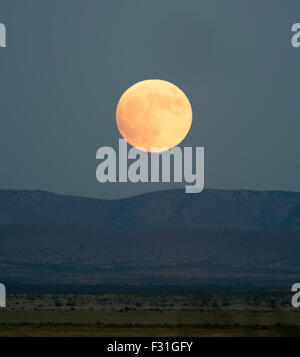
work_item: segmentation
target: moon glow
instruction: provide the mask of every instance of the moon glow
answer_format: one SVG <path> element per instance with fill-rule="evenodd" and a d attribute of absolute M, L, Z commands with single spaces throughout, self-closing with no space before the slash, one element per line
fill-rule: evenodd
<path fill-rule="evenodd" d="M 117 125 L 121 135 L 126 139 L 128 143 L 137 148 L 150 152 L 161 152 L 178 145 L 185 137 L 190 129 L 192 121 L 192 107 L 185 93 L 172 83 L 161 80 L 153 79 L 151 80 L 146 80 L 136 83 L 125 91 L 119 100 L 116 111 L 116 117 Z"/>

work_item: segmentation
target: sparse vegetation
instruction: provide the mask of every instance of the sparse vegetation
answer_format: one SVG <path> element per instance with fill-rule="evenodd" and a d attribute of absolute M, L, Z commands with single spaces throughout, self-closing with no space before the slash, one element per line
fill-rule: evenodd
<path fill-rule="evenodd" d="M 33 294 L 19 293 L 8 295 L 8 308 L 0 310 L 0 336 L 300 336 L 300 311 L 293 309 L 290 303 L 290 292 L 278 289 L 230 290 L 221 290 L 174 293 L 113 293 L 105 293 L 93 294 L 81 293 L 63 294 L 39 293 Z"/>

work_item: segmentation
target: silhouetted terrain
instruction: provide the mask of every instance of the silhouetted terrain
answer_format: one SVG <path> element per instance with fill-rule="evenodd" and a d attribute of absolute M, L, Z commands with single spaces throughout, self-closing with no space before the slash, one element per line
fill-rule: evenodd
<path fill-rule="evenodd" d="M 111 201 L 65 196 L 37 191 L 0 191 L 0 281 L 20 281 L 41 283 L 124 284 L 174 283 L 191 284 L 202 282 L 224 283 L 271 282 L 279 283 L 296 280 L 300 273 L 300 194 L 288 192 L 266 192 L 209 190 L 199 194 L 185 194 L 180 189 L 147 194 L 127 199 Z"/>
<path fill-rule="evenodd" d="M 6 223 L 47 224 L 79 224 L 98 225 L 107 229 L 118 229 L 125 231 L 168 228 L 231 229 L 300 229 L 300 193 L 284 192 L 271 192 L 216 190 L 207 190 L 199 194 L 185 194 L 183 190 L 174 190 L 155 192 L 120 200 L 105 200 L 65 196 L 39 191 L 28 191 L 0 190 L 0 224 Z"/>

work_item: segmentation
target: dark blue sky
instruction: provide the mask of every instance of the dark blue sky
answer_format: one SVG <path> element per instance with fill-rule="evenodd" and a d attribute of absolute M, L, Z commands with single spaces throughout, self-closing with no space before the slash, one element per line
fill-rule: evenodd
<path fill-rule="evenodd" d="M 191 102 L 194 114 L 192 128 L 183 145 L 205 147 L 205 186 L 210 188 L 276 190 L 300 190 L 299 140 L 300 124 L 300 50 L 290 45 L 292 23 L 300 22 L 300 2 L 296 0 L 205 0 L 150 0 L 0 0 L 0 21 L 7 26 L 7 49 L 0 49 L 0 189 L 39 189 L 68 194 L 108 198 L 123 197 L 148 191 L 173 187 L 173 185 L 135 184 L 99 184 L 96 180 L 96 150 L 102 145 L 117 146 L 119 135 L 115 121 L 115 107 L 120 96 L 129 86 L 138 81 L 151 78 L 158 78 L 171 81 L 185 91 Z"/>

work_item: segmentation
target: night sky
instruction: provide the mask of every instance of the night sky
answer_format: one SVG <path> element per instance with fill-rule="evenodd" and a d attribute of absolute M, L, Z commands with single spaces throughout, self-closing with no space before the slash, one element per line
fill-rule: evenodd
<path fill-rule="evenodd" d="M 0 48 L 0 189 L 37 189 L 66 194 L 104 198 L 119 198 L 154 190 L 181 187 L 173 184 L 99 184 L 95 175 L 97 165 L 96 150 L 103 145 L 117 147 L 120 135 L 115 122 L 115 108 L 122 93 L 134 83 L 145 79 L 158 78 L 172 82 L 182 89 L 190 99 L 194 114 L 192 128 L 181 146 L 205 146 L 205 184 L 206 188 L 300 191 L 299 139 L 300 127 L 300 50 L 291 46 L 291 26 L 300 20 L 300 0 L 204 0 L 50 0 L 0 0 L 0 22 L 5 24 L 7 29 L 7 48 Z"/>

